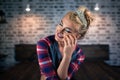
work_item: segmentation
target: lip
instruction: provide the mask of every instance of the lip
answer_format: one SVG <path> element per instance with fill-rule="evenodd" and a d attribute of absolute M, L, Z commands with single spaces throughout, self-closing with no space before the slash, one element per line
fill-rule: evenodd
<path fill-rule="evenodd" d="M 61 33 L 57 33 L 57 35 L 59 38 L 63 38 L 63 35 Z"/>

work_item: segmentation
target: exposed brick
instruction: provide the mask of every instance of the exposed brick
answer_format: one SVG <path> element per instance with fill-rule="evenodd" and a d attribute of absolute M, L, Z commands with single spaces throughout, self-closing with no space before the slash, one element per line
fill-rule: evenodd
<path fill-rule="evenodd" d="M 119 56 L 120 56 L 119 52 L 120 48 L 120 41 L 119 37 L 120 33 L 120 0 L 105 0 L 98 2 L 100 6 L 100 11 L 97 12 L 93 9 L 95 5 L 96 1 L 84 0 L 71 0 L 67 1 L 63 0 L 28 0 L 28 3 L 30 3 L 31 9 L 31 11 L 30 12 L 26 12 L 25 9 L 26 6 L 25 5 L 27 4 L 25 0 L 1 0 L 0 3 L 0 9 L 1 9 L 5 11 L 6 19 L 8 23 L 6 24 L 0 24 L 0 37 L 1 35 L 0 42 L 0 52 L 3 53 L 13 56 L 14 56 L 14 45 L 17 44 L 25 43 L 29 44 L 34 43 L 35 45 L 37 41 L 41 38 L 51 34 L 54 34 L 56 26 L 53 25 L 59 24 L 58 23 L 63 16 L 66 12 L 71 10 L 75 10 L 81 5 L 86 5 L 96 16 L 94 17 L 98 18 L 92 24 L 92 30 L 88 31 L 88 32 L 84 39 L 78 41 L 79 44 L 106 44 L 110 45 L 110 55 L 112 55 L 109 61 L 109 64 L 114 65 L 120 65 L 120 57 L 116 57 Z"/>
<path fill-rule="evenodd" d="M 38 28 L 35 30 L 44 30 L 46 28 Z"/>

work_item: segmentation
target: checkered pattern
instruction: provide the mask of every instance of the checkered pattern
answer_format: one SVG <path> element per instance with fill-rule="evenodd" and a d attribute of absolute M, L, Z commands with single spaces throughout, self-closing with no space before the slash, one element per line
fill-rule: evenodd
<path fill-rule="evenodd" d="M 52 46 L 51 40 L 52 42 L 54 38 L 51 38 L 51 36 L 48 37 L 44 38 L 46 39 L 40 39 L 42 40 L 38 41 L 37 46 L 37 50 L 38 60 L 40 68 L 41 74 L 44 75 L 45 75 L 46 79 L 47 80 L 59 80 L 59 78 L 57 74 L 57 69 L 56 71 L 52 62 L 52 60 L 50 56 L 50 54 L 51 54 L 49 50 L 51 50 L 49 48 L 51 44 Z M 85 56 L 80 48 L 77 46 L 76 49 L 76 53 L 74 59 L 71 60 L 68 71 L 68 76 L 66 80 L 70 80 L 74 72 L 76 72 L 78 70 L 79 66 L 83 61 L 85 57 Z"/>

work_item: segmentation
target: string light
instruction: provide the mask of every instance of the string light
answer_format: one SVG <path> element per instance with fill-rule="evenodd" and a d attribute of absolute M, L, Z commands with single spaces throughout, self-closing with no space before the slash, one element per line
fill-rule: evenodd
<path fill-rule="evenodd" d="M 99 9 L 99 4 L 97 2 L 94 9 L 95 11 L 99 11 L 100 7 Z"/>
<path fill-rule="evenodd" d="M 28 12 L 31 10 L 30 7 L 30 5 L 28 3 L 27 6 L 25 10 Z"/>

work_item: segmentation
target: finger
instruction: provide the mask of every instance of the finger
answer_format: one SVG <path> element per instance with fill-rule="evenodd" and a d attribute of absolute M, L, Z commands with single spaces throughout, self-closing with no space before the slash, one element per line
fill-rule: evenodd
<path fill-rule="evenodd" d="M 72 35 L 74 36 L 74 44 L 77 44 L 77 39 L 76 35 Z"/>
<path fill-rule="evenodd" d="M 64 46 L 68 45 L 67 44 L 65 39 L 63 40 L 64 42 Z"/>
<path fill-rule="evenodd" d="M 64 45 L 68 45 L 67 40 L 65 35 L 64 41 Z"/>
<path fill-rule="evenodd" d="M 69 38 L 72 46 L 74 43 L 74 39 L 72 35 L 69 35 Z"/>
<path fill-rule="evenodd" d="M 66 36 L 67 44 L 70 45 L 71 45 L 71 41 L 68 35 Z"/>
<path fill-rule="evenodd" d="M 76 36 L 74 34 L 72 35 L 71 35 L 73 39 L 73 44 L 75 45 L 77 40 Z"/>
<path fill-rule="evenodd" d="M 74 43 L 72 44 L 76 44 L 76 40 L 77 40 L 76 36 L 74 34 L 72 35 L 74 39 Z"/>

